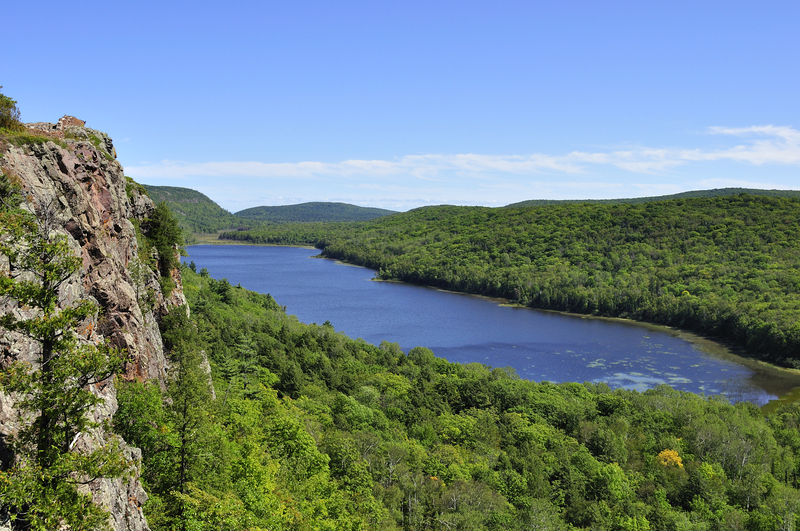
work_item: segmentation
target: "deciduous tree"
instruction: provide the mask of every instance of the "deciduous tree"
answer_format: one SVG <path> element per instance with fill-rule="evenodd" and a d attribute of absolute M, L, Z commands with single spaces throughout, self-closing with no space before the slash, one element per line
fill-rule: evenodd
<path fill-rule="evenodd" d="M 20 127 L 20 113 L 16 101 L 0 93 L 0 128 L 15 128 Z"/>

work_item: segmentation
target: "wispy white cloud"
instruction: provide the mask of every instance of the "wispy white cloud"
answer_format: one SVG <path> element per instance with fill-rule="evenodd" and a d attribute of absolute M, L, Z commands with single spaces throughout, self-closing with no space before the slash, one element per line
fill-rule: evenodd
<path fill-rule="evenodd" d="M 444 172 L 453 172 L 477 174 L 482 173 L 502 173 L 525 174 L 549 171 L 572 173 L 582 171 L 565 157 L 555 157 L 538 154 L 526 156 L 504 156 L 469 154 L 450 155 L 412 155 L 393 160 L 348 160 L 336 163 L 318 162 L 278 163 L 248 162 L 217 162 L 195 163 L 168 160 L 157 164 L 134 166 L 128 166 L 125 171 L 133 177 L 144 178 L 158 177 L 179 179 L 194 176 L 220 177 L 228 176 L 272 178 L 293 178 L 312 179 L 324 176 L 332 176 L 356 179 L 370 177 L 409 175 L 422 179 L 434 179 Z"/>
<path fill-rule="evenodd" d="M 787 164 L 791 165 L 800 164 L 800 131 L 788 126 L 776 126 L 769 125 L 744 128 L 730 128 L 716 127 L 710 128 L 710 134 L 729 135 L 754 139 L 748 144 L 743 144 L 724 150 L 714 151 L 703 155 L 706 160 L 718 160 L 727 159 L 739 162 L 746 162 L 757 165 L 766 164 Z"/>
<path fill-rule="evenodd" d="M 722 149 L 699 149 L 638 147 L 602 152 L 573 152 L 563 155 L 551 155 L 539 153 L 523 155 L 444 154 L 411 155 L 392 160 L 347 160 L 340 162 L 320 162 L 274 163 L 233 161 L 196 163 L 192 162 L 168 161 L 150 165 L 131 166 L 125 169 L 131 176 L 141 179 L 181 179 L 200 176 L 213 177 L 251 177 L 273 179 L 351 179 L 355 181 L 410 176 L 421 180 L 448 181 L 448 176 L 469 176 L 489 179 L 504 175 L 562 174 L 580 174 L 599 166 L 613 166 L 633 173 L 658 174 L 679 166 L 699 162 L 728 161 L 753 164 L 800 165 L 800 131 L 788 126 L 767 125 L 741 128 L 711 127 L 708 134 L 742 138 L 742 143 Z"/>
<path fill-rule="evenodd" d="M 793 176 L 800 165 L 800 131 L 791 127 L 767 125 L 741 128 L 714 127 L 704 131 L 705 140 L 714 139 L 715 146 L 689 148 L 628 146 L 604 150 L 578 151 L 557 155 L 538 153 L 524 155 L 446 154 L 409 155 L 388 160 L 346 160 L 338 162 L 302 162 L 270 163 L 254 161 L 200 162 L 165 161 L 155 164 L 142 164 L 126 167 L 126 174 L 144 183 L 159 184 L 179 184 L 200 190 L 233 211 L 264 204 L 289 204 L 307 201 L 336 201 L 389 208 L 406 208 L 428 204 L 501 205 L 534 198 L 579 199 L 663 195 L 687 190 L 724 187 L 769 188 L 797 188 L 799 184 Z M 746 166 L 766 168 L 757 174 Z"/>

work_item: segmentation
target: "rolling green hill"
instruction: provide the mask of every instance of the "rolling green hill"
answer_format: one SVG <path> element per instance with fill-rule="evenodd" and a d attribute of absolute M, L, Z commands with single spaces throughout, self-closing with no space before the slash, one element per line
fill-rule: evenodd
<path fill-rule="evenodd" d="M 669 195 L 634 198 L 606 199 L 557 200 L 528 200 L 507 205 L 503 208 L 515 208 L 572 203 L 628 204 L 637 204 L 675 199 L 727 196 L 745 193 L 755 195 L 774 197 L 800 197 L 800 190 L 768 190 L 737 188 L 723 188 L 719 189 L 690 191 Z"/>
<path fill-rule="evenodd" d="M 343 203 L 315 202 L 281 206 L 263 206 L 251 208 L 232 214 L 221 207 L 207 196 L 193 189 L 178 187 L 142 185 L 155 203 L 165 202 L 178 219 L 182 228 L 189 233 L 211 233 L 227 229 L 256 228 L 264 224 L 365 221 L 395 213 L 389 210 L 363 207 Z"/>
<path fill-rule="evenodd" d="M 177 217 L 182 228 L 191 233 L 211 233 L 220 230 L 238 227 L 244 223 L 229 212 L 225 210 L 205 195 L 195 190 L 179 187 L 143 185 L 151 199 L 156 203 L 165 202 L 170 209 Z"/>
<path fill-rule="evenodd" d="M 631 204 L 563 204 L 524 208 L 499 208 L 443 206 L 422 208 L 367 222 L 332 224 L 290 224 L 225 234 L 220 237 L 257 243 L 311 244 L 323 249 L 324 256 L 376 269 L 380 278 L 433 286 L 450 290 L 511 299 L 532 307 L 628 318 L 686 328 L 734 341 L 766 360 L 800 368 L 800 199 L 743 194 Z"/>
<path fill-rule="evenodd" d="M 235 216 L 239 218 L 273 223 L 310 222 L 334 222 L 365 221 L 397 213 L 393 211 L 377 208 L 361 207 L 349 204 L 333 202 L 309 202 L 295 205 L 254 207 L 237 212 Z"/>

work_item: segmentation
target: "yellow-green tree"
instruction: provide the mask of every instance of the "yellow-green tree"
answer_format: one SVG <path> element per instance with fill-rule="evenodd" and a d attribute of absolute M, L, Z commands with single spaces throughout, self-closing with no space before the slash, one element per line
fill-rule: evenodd
<path fill-rule="evenodd" d="M 678 455 L 677 451 L 670 449 L 665 449 L 658 454 L 657 459 L 660 465 L 668 467 L 675 466 L 683 468 L 682 458 Z"/>

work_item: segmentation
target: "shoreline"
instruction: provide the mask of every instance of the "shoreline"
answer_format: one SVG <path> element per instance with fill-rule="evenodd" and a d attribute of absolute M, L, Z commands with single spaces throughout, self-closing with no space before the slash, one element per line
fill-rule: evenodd
<path fill-rule="evenodd" d="M 774 412 L 780 405 L 800 401 L 800 370 L 775 365 L 749 355 L 742 347 L 725 342 L 719 339 L 676 327 L 618 317 L 610 317 L 531 307 L 515 303 L 508 299 L 461 292 L 430 286 L 423 287 L 443 292 L 479 298 L 496 303 L 501 306 L 540 312 L 548 312 L 574 318 L 599 320 L 622 323 L 668 334 L 690 343 L 703 353 L 744 367 L 752 371 L 749 380 L 755 385 L 777 396 L 759 408 L 766 413 Z M 398 280 L 371 279 L 377 282 L 405 283 Z"/>
<path fill-rule="evenodd" d="M 714 337 L 702 335 L 691 331 L 670 326 L 618 317 L 610 317 L 531 307 L 514 303 L 508 299 L 461 292 L 425 285 L 416 285 L 429 289 L 433 289 L 442 292 L 483 299 L 506 307 L 558 314 L 574 318 L 603 320 L 631 325 L 665 333 L 691 343 L 702 353 L 740 365 L 752 371 L 749 379 L 752 383 L 777 397 L 759 408 L 766 413 L 770 413 L 783 404 L 800 401 L 800 370 L 777 366 L 749 355 L 743 348 Z M 214 240 L 209 233 L 203 241 L 191 245 L 240 245 L 274 247 L 292 247 L 320 251 L 316 247 L 305 245 L 292 245 L 253 243 L 230 240 Z M 340 265 L 371 269 L 367 267 L 349 263 L 338 259 L 322 257 L 322 259 L 331 260 Z M 372 277 L 371 281 L 415 285 L 398 280 L 384 280 Z"/>
<path fill-rule="evenodd" d="M 209 234 L 193 233 L 192 235 L 197 241 L 193 243 L 187 244 L 183 247 L 189 247 L 199 245 L 221 245 L 219 246 L 230 245 L 259 246 L 276 247 L 287 247 L 311 249 L 315 249 L 317 248 L 309 245 L 291 244 L 256 243 L 234 240 L 222 240 L 215 238 L 215 234 L 207 233 Z"/>

